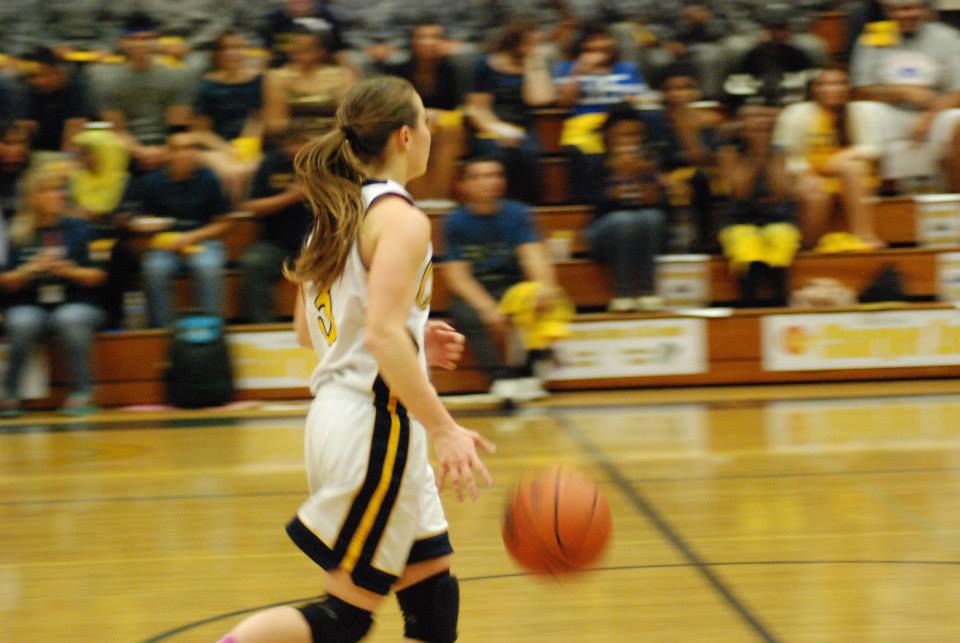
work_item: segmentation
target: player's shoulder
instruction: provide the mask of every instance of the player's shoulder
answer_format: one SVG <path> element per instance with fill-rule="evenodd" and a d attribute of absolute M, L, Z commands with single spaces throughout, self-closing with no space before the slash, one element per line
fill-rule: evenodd
<path fill-rule="evenodd" d="M 428 217 L 408 199 L 404 195 L 397 193 L 388 193 L 378 197 L 368 208 L 364 225 L 378 237 L 380 232 L 387 231 L 398 236 L 409 237 L 429 236 L 430 230 L 430 223 Z"/>

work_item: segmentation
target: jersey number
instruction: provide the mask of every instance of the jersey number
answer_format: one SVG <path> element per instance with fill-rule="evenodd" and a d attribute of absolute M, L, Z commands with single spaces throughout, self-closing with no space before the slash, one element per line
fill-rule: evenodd
<path fill-rule="evenodd" d="M 337 338 L 337 328 L 332 309 L 332 303 L 329 289 L 318 295 L 315 301 L 315 306 L 317 313 L 317 318 L 318 324 L 328 344 L 332 346 Z"/>

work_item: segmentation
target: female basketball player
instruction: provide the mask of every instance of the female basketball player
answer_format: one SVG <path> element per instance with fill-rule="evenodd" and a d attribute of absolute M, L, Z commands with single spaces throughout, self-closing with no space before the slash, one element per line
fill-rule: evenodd
<path fill-rule="evenodd" d="M 337 128 L 302 149 L 296 160 L 297 173 L 316 216 L 311 234 L 288 276 L 302 285 L 294 322 L 300 342 L 314 347 L 320 359 L 310 383 L 315 397 L 307 418 L 305 444 L 310 496 L 286 529 L 296 544 L 329 573 L 326 599 L 300 608 L 282 607 L 259 612 L 241 623 L 220 643 L 351 643 L 363 639 L 372 625 L 372 613 L 393 588 L 404 615 L 407 640 L 455 642 L 459 600 L 457 580 L 449 573 L 452 550 L 433 472 L 429 464 L 426 439 L 429 432 L 440 468 L 439 487 L 449 478 L 458 498 L 478 494 L 473 471 L 489 486 L 491 480 L 475 449 L 492 452 L 493 445 L 453 421 L 427 378 L 427 359 L 450 368 L 462 349 L 462 337 L 446 326 L 426 330 L 432 284 L 430 222 L 414 205 L 402 185 L 425 172 L 431 139 L 422 102 L 409 83 L 397 78 L 379 78 L 360 83 L 349 91 L 337 113 Z"/>

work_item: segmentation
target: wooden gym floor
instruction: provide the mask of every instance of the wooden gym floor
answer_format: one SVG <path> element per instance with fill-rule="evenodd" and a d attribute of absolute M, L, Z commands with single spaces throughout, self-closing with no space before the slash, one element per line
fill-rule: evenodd
<path fill-rule="evenodd" d="M 487 459 L 497 483 L 475 504 L 459 505 L 446 498 L 462 586 L 461 642 L 773 641 L 795 642 L 960 641 L 960 422 L 960 381 L 919 382 L 567 394 L 509 416 L 480 411 L 460 412 L 461 419 L 498 442 L 498 455 Z M 318 595 L 323 575 L 288 542 L 282 528 L 303 497 L 305 483 L 301 463 L 301 409 L 275 406 L 227 417 L 208 413 L 147 416 L 109 413 L 81 422 L 61 423 L 49 416 L 34 416 L 0 427 L 0 642 L 213 642 L 250 609 Z M 499 538 L 499 516 L 507 489 L 525 470 L 557 462 L 579 465 L 600 480 L 615 515 L 615 541 L 599 569 L 562 583 L 525 576 L 507 558 Z M 392 599 L 381 612 L 371 641 L 399 641 L 401 625 Z"/>

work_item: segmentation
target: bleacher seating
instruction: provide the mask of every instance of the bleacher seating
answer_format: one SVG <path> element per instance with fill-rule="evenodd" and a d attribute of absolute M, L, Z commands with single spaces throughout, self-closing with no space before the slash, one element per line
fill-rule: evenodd
<path fill-rule="evenodd" d="M 815 277 L 832 277 L 859 292 L 883 266 L 894 264 L 903 275 L 906 292 L 912 299 L 931 300 L 937 297 L 937 256 L 950 248 L 916 248 L 916 210 L 912 196 L 876 199 L 874 205 L 879 237 L 892 247 L 884 250 L 834 255 L 799 253 L 791 272 L 791 289 Z M 608 271 L 585 256 L 588 249 L 582 233 L 594 217 L 590 206 L 570 203 L 570 174 L 559 141 L 566 110 L 545 108 L 536 113 L 536 128 L 543 147 L 542 167 L 543 199 L 534 209 L 537 225 L 544 238 L 557 233 L 573 234 L 572 259 L 556 263 L 559 279 L 580 311 L 601 310 L 612 296 Z M 730 317 L 709 320 L 710 369 L 702 375 L 608 381 L 561 383 L 556 388 L 577 388 L 616 385 L 664 385 L 823 380 L 824 372 L 782 374 L 765 372 L 761 364 L 760 320 L 767 314 L 783 314 L 783 310 L 736 310 Z M 121 405 L 160 402 L 163 398 L 162 374 L 166 358 L 167 334 L 163 331 L 146 330 L 100 333 L 96 344 L 96 378 L 100 405 Z M 231 216 L 234 224 L 226 238 L 231 266 L 226 279 L 225 316 L 232 321 L 240 319 L 240 276 L 235 266 L 242 253 L 257 238 L 259 223 L 252 214 L 238 213 Z M 436 372 L 433 379 L 441 392 L 484 391 L 489 384 L 468 350 L 461 368 L 456 373 Z M 709 267 L 711 301 L 716 304 L 729 304 L 737 299 L 736 286 L 723 257 L 711 257 Z M 823 38 L 834 57 L 843 51 L 846 23 L 843 13 L 827 12 L 814 25 L 812 31 Z M 437 263 L 434 282 L 433 311 L 441 316 L 451 303 L 442 262 Z M 283 280 L 276 289 L 275 312 L 281 317 L 291 316 L 296 289 Z M 431 211 L 434 252 L 438 259 L 444 256 L 442 224 L 446 211 Z M 304 388 L 243 392 L 242 396 L 274 399 L 303 397 Z M 954 367 L 898 370 L 897 376 L 921 376 L 957 375 Z M 54 397 L 34 404 L 47 407 L 62 394 L 63 366 L 54 355 Z M 883 377 L 874 371 L 830 372 L 830 379 L 861 379 Z M 644 315 L 611 315 L 581 312 L 577 320 L 644 319 Z M 181 278 L 176 284 L 178 306 L 189 306 L 190 282 Z M 288 328 L 288 324 L 264 327 L 231 327 L 236 333 Z M 702 109 L 717 109 L 717 104 L 702 104 Z M 669 313 L 645 317 L 670 317 Z"/>

